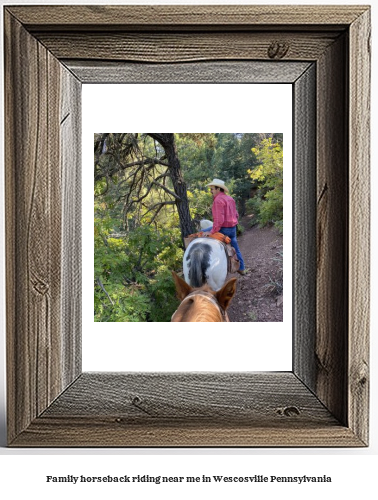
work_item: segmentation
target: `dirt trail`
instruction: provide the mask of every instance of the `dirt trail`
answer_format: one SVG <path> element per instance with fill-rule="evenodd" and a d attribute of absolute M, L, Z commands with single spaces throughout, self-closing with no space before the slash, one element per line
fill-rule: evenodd
<path fill-rule="evenodd" d="M 241 221 L 245 229 L 243 235 L 238 237 L 238 242 L 246 267 L 249 271 L 247 276 L 229 275 L 238 277 L 237 291 L 228 310 L 229 317 L 231 322 L 275 322 L 282 321 L 283 314 L 282 299 L 282 268 L 283 238 L 274 227 L 261 228 L 255 227 L 249 228 L 247 218 Z"/>

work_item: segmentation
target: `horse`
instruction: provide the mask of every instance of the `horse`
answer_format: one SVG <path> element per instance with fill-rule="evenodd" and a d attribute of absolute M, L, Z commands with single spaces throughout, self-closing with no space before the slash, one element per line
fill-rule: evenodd
<path fill-rule="evenodd" d="M 189 244 L 184 254 L 183 261 L 183 268 L 185 280 L 190 286 L 197 288 L 202 286 L 207 283 L 213 291 L 218 291 L 224 285 L 227 275 L 227 257 L 224 246 L 220 241 L 207 237 L 203 238 L 196 238 Z"/>
<path fill-rule="evenodd" d="M 236 291 L 236 278 L 231 279 L 218 291 L 213 290 L 206 284 L 199 288 L 193 288 L 173 271 L 172 273 L 175 282 L 177 297 L 181 302 L 179 307 L 172 316 L 171 322 L 229 322 L 229 318 L 226 311 Z"/>

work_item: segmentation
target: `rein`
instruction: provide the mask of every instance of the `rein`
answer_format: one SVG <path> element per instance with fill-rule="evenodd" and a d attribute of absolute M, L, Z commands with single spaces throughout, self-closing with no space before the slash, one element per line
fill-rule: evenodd
<path fill-rule="evenodd" d="M 210 293 L 203 290 L 195 290 L 187 295 L 182 301 L 179 307 L 188 299 L 195 295 L 201 295 L 212 303 L 217 307 L 221 314 L 222 318 L 224 322 L 228 322 L 230 321 L 226 311 L 222 309 L 220 305 L 216 299 L 213 294 Z M 173 314 L 171 320 L 178 310 L 178 308 Z"/>

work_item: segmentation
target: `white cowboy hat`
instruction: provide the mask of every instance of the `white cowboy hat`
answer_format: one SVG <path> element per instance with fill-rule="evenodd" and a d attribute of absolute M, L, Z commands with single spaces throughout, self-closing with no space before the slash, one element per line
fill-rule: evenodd
<path fill-rule="evenodd" d="M 221 188 L 223 188 L 225 192 L 228 192 L 228 188 L 225 185 L 224 181 L 223 181 L 219 179 L 212 179 L 214 180 L 210 183 L 206 185 L 206 187 L 213 186 Z"/>

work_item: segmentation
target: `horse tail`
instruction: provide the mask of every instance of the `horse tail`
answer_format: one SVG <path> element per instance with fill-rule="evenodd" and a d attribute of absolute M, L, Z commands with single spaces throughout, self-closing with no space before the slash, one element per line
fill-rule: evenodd
<path fill-rule="evenodd" d="M 187 258 L 189 270 L 189 284 L 193 287 L 199 287 L 203 286 L 206 282 L 206 271 L 209 267 L 210 259 L 211 248 L 209 244 L 202 243 L 198 243 L 193 245 L 188 254 Z"/>

